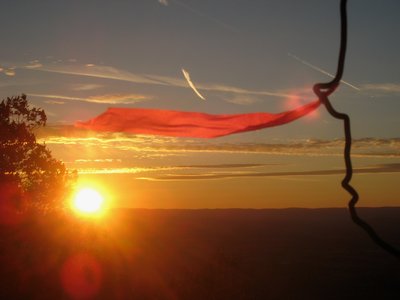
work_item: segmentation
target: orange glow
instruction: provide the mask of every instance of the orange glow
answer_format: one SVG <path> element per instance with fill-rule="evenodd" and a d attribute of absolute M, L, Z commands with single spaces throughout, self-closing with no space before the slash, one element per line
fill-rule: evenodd
<path fill-rule="evenodd" d="M 287 110 L 291 110 L 303 105 L 311 101 L 308 99 L 312 99 L 313 102 L 315 98 L 315 97 L 312 93 L 308 91 L 298 90 L 299 91 L 294 91 L 290 96 L 286 98 L 285 105 L 285 109 Z M 320 113 L 319 114 L 319 110 L 313 110 L 304 117 L 304 118 L 309 120 L 313 120 L 319 117 Z"/>
<path fill-rule="evenodd" d="M 97 190 L 90 188 L 80 188 L 75 195 L 72 204 L 73 209 L 78 212 L 85 215 L 98 215 L 102 213 L 105 208 L 105 204 L 104 197 Z"/>

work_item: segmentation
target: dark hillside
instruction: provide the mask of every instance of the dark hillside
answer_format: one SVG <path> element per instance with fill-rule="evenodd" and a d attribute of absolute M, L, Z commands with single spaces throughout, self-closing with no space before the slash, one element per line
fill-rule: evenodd
<path fill-rule="evenodd" d="M 286 209 L 282 210 L 114 210 L 106 220 L 88 221 L 68 220 L 64 217 L 48 217 L 44 220 L 31 219 L 18 226 L 1 228 L 1 299 L 21 298 L 26 299 L 61 299 L 95 297 L 92 299 L 397 299 L 400 295 L 400 263 L 375 246 L 361 230 L 352 224 L 345 209 Z M 400 208 L 379 208 L 373 209 L 360 209 L 360 214 L 372 223 L 387 239 L 400 246 Z"/>

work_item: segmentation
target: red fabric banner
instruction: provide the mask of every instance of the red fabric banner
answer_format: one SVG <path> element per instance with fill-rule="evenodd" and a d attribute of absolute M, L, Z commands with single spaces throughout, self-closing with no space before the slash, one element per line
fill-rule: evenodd
<path fill-rule="evenodd" d="M 138 134 L 159 135 L 179 137 L 213 138 L 241 132 L 251 131 L 286 124 L 304 116 L 317 108 L 321 103 L 317 100 L 292 110 L 279 113 L 259 113 L 233 114 L 224 114 L 218 115 L 195 112 L 190 112 L 154 109 L 122 108 L 110 108 L 102 114 L 86 122 L 77 122 L 74 126 L 96 131 L 123 132 Z"/>

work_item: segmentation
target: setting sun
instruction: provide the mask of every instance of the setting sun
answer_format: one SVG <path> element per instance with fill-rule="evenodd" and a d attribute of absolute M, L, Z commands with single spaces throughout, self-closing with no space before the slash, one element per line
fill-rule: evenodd
<path fill-rule="evenodd" d="M 102 195 L 97 191 L 93 189 L 89 188 L 86 188 L 79 190 L 75 196 L 73 203 L 73 208 L 79 212 L 86 214 L 93 214 L 98 213 L 103 209 L 104 203 L 104 199 Z"/>

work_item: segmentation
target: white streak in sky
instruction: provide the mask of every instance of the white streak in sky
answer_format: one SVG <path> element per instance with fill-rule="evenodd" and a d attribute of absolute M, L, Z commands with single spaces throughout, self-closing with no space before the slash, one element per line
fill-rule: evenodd
<path fill-rule="evenodd" d="M 256 103 L 260 101 L 259 100 L 257 97 L 246 95 L 233 95 L 233 97 L 225 97 L 225 99 L 224 99 L 226 102 L 235 104 L 240 105 L 251 105 Z"/>
<path fill-rule="evenodd" d="M 52 99 L 52 104 L 56 104 L 55 102 L 59 102 L 57 104 L 65 104 L 58 100 L 64 100 L 77 101 L 93 103 L 106 104 L 130 104 L 144 101 L 150 99 L 145 96 L 141 95 L 130 94 L 126 95 L 102 95 L 102 96 L 82 98 L 78 97 L 73 97 L 61 95 L 37 94 L 29 93 L 26 95 L 33 97 L 37 97 L 41 98 Z"/>
<path fill-rule="evenodd" d="M 135 83 L 140 84 L 148 84 L 167 85 L 162 83 L 149 79 L 144 76 L 120 70 L 113 67 L 107 66 L 98 66 L 94 65 L 90 67 L 85 66 L 73 65 L 64 65 L 60 64 L 58 65 L 45 65 L 45 66 L 33 69 L 26 68 L 26 66 L 16 67 L 22 69 L 28 69 L 34 71 L 38 71 L 71 75 L 85 76 L 90 77 L 110 79 Z"/>
<path fill-rule="evenodd" d="M 390 83 L 380 83 L 376 84 L 365 84 L 362 86 L 364 90 L 370 90 L 379 92 L 390 93 L 396 93 L 396 94 L 400 93 L 400 84 Z"/>
<path fill-rule="evenodd" d="M 187 71 L 182 68 L 183 69 L 181 69 L 184 76 L 187 82 L 192 89 L 197 95 L 197 96 L 203 100 L 206 100 L 200 93 L 194 85 L 192 81 L 191 80 L 190 75 Z"/>
<path fill-rule="evenodd" d="M 15 67 L 19 69 L 29 70 L 31 72 L 45 72 L 78 76 L 108 79 L 128 82 L 136 84 L 146 84 L 164 86 L 171 86 L 181 88 L 187 88 L 187 81 L 179 78 L 149 74 L 137 74 L 115 68 L 108 66 L 97 66 L 89 67 L 77 65 L 68 65 L 58 64 L 56 65 L 45 65 L 41 67 L 30 69 L 24 65 Z M 268 91 L 262 90 L 258 91 L 246 89 L 238 87 L 220 84 L 205 83 L 203 84 L 197 84 L 197 87 L 203 90 L 221 93 L 228 93 L 242 95 L 248 95 L 269 96 L 273 97 L 286 98 L 291 96 L 291 93 L 286 93 L 283 91 Z"/>
<path fill-rule="evenodd" d="M 297 56 L 290 53 L 288 53 L 289 56 L 303 64 L 319 72 L 332 78 L 336 77 L 335 76 L 320 68 L 304 60 L 303 60 Z M 343 80 L 341 80 L 342 83 L 358 91 L 362 90 L 361 89 L 350 83 Z"/>

